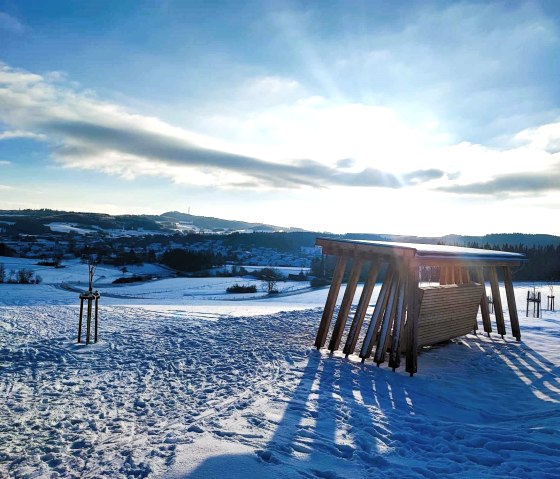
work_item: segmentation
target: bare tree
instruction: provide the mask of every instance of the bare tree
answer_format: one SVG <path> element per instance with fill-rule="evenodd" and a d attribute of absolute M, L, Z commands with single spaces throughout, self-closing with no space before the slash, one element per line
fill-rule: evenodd
<path fill-rule="evenodd" d="M 279 272 L 271 268 L 262 268 L 258 274 L 254 274 L 265 283 L 265 289 L 268 294 L 274 294 L 278 292 L 276 286 L 278 282 L 284 279 L 283 275 Z"/>
<path fill-rule="evenodd" d="M 93 280 L 96 268 L 97 262 L 97 257 L 94 255 L 90 255 L 87 260 L 88 268 L 89 288 L 89 292 L 92 292 L 93 288 Z"/>

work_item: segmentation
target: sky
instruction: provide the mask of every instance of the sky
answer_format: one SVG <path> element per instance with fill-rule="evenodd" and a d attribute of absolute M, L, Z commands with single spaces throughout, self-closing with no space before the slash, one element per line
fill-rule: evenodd
<path fill-rule="evenodd" d="M 329 232 L 361 232 L 417 235 L 478 234 L 509 232 L 560 234 L 560 1 L 392 1 L 361 0 L 331 1 L 112 1 L 0 0 L 0 209 L 40 208 L 111 213 L 158 214 L 171 210 Z"/>

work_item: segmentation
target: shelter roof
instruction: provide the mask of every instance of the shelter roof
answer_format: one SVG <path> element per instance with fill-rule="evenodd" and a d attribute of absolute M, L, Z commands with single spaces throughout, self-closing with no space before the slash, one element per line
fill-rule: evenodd
<path fill-rule="evenodd" d="M 325 254 L 337 254 L 337 252 L 348 252 L 363 253 L 367 255 L 400 256 L 427 262 L 431 260 L 440 261 L 472 262 L 493 264 L 498 263 L 522 263 L 527 261 L 523 254 L 500 251 L 453 246 L 428 244 L 381 241 L 317 238 L 316 244 L 323 247 Z"/>

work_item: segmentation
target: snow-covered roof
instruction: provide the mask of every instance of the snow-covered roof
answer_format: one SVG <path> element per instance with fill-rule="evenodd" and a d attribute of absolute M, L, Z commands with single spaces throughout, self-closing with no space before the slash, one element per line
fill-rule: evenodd
<path fill-rule="evenodd" d="M 523 254 L 492 250 L 443 245 L 397 242 L 321 238 L 317 238 L 316 244 L 323 247 L 325 254 L 336 254 L 336 251 L 353 251 L 357 253 L 362 252 L 367 254 L 388 256 L 392 255 L 412 257 L 421 260 L 448 260 L 486 262 L 490 263 L 501 262 L 516 263 L 527 262 Z"/>

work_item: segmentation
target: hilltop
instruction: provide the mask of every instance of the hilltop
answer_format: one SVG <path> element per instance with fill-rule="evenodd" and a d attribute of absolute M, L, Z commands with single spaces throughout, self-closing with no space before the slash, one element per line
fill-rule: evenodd
<path fill-rule="evenodd" d="M 349 233 L 342 235 L 337 235 L 327 232 L 313 232 L 305 229 L 245 221 L 195 215 L 174 211 L 166 212 L 160 215 L 112 215 L 101 213 L 71 212 L 46 209 L 28 210 L 0 210 L 0 235 L 7 237 L 18 235 L 38 235 L 59 234 L 88 235 L 118 237 L 138 237 L 154 235 L 201 234 L 225 235 L 235 233 L 307 233 L 305 247 L 309 244 L 309 236 L 322 236 L 389 241 L 410 242 L 434 244 L 438 243 L 465 246 L 495 247 L 499 248 L 505 245 L 529 247 L 560 246 L 560 236 L 545 234 L 503 233 L 493 233 L 479 236 L 469 235 L 448 234 L 443 236 L 430 236 L 396 235 L 388 233 Z"/>

